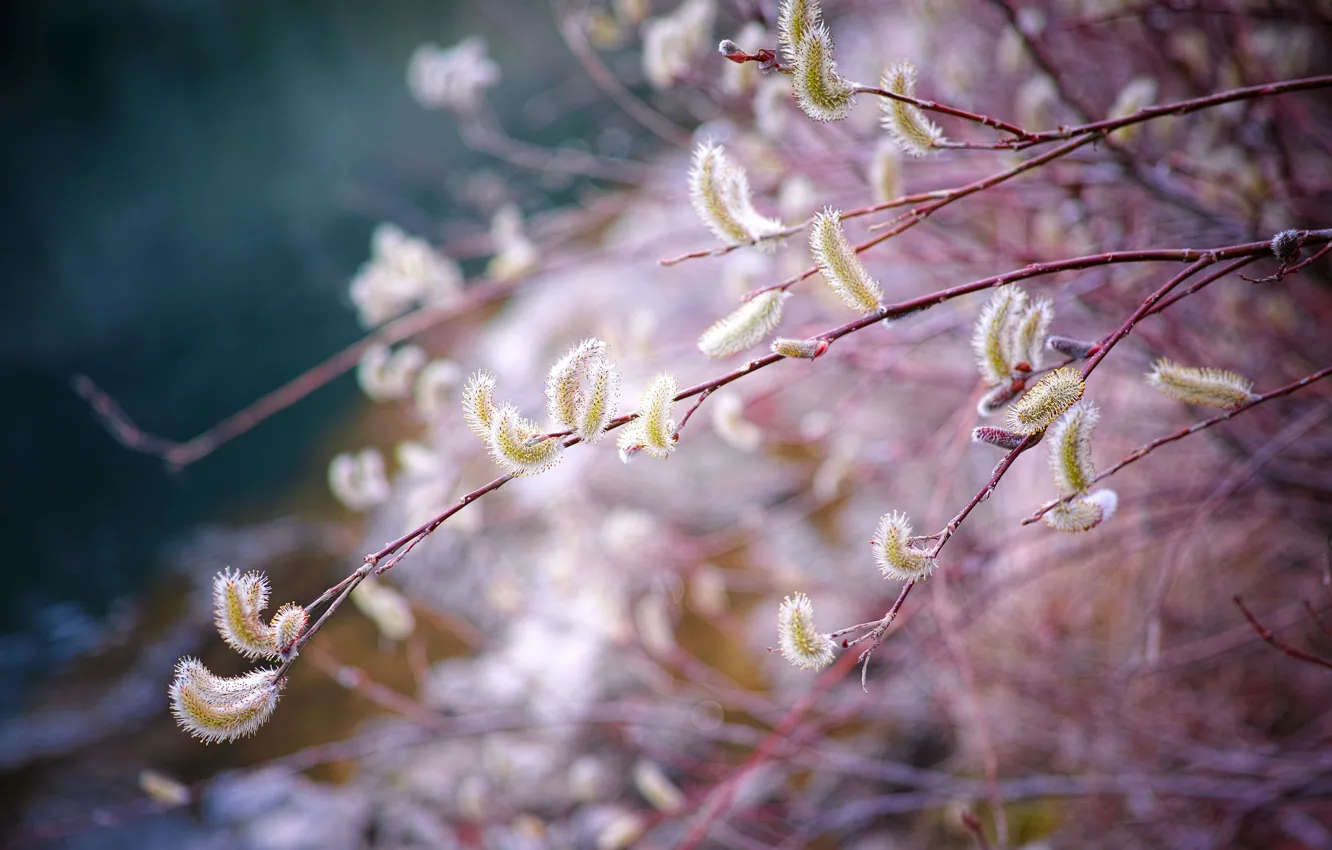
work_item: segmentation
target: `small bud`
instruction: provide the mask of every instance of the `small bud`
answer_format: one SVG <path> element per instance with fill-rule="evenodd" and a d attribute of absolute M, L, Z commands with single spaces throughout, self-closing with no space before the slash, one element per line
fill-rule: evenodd
<path fill-rule="evenodd" d="M 1272 253 L 1284 266 L 1292 263 L 1298 258 L 1300 251 L 1300 236 L 1298 230 L 1285 230 L 1273 236 L 1270 243 Z"/>
<path fill-rule="evenodd" d="M 1086 497 L 1059 503 L 1044 514 L 1044 520 L 1047 526 L 1059 531 L 1070 532 L 1080 532 L 1089 530 L 1112 517 L 1117 509 L 1118 500 L 1115 491 L 1104 489 L 1095 492 Z"/>
<path fill-rule="evenodd" d="M 972 442 L 986 443 L 1007 450 L 1012 450 L 1025 439 L 1025 435 L 992 426 L 981 426 L 972 430 Z"/>
<path fill-rule="evenodd" d="M 829 344 L 826 340 L 818 339 L 799 340 L 779 337 L 771 343 L 771 352 L 789 358 L 815 359 L 828 350 Z"/>
<path fill-rule="evenodd" d="M 880 97 L 882 125 L 902 151 L 912 157 L 923 157 L 944 139 L 941 129 L 928 120 L 920 108 L 912 104 L 892 98 Z M 881 76 L 880 88 L 903 97 L 915 98 L 916 70 L 913 64 L 905 60 L 896 63 L 885 70 Z"/>
<path fill-rule="evenodd" d="M 1240 406 L 1256 398 L 1251 390 L 1252 382 L 1237 373 L 1216 368 L 1182 366 L 1162 357 L 1154 363 L 1152 371 L 1145 376 L 1149 385 L 1183 402 L 1229 410 Z"/>
<path fill-rule="evenodd" d="M 797 103 L 807 116 L 819 122 L 833 122 L 842 120 L 849 114 L 854 101 L 855 89 L 853 85 L 837 73 L 833 53 L 833 43 L 830 33 L 821 25 L 806 33 L 797 46 L 792 83 Z"/>
<path fill-rule="evenodd" d="M 982 417 L 988 417 L 994 415 L 1014 398 L 1022 390 L 1023 382 L 1019 381 L 1008 381 L 994 387 L 981 398 L 977 405 L 977 414 Z"/>
<path fill-rule="evenodd" d="M 735 311 L 716 322 L 700 336 L 697 344 L 700 351 L 710 357 L 718 358 L 736 354 L 761 342 L 781 321 L 784 302 L 791 295 L 786 292 L 774 290 L 761 293 L 743 304 Z"/>
<path fill-rule="evenodd" d="M 885 578 L 906 581 L 926 578 L 937 564 L 923 552 L 911 546 L 908 541 L 912 530 L 906 515 L 896 511 L 881 518 L 872 544 L 876 560 Z"/>
<path fill-rule="evenodd" d="M 730 162 L 721 146 L 703 142 L 695 151 L 689 178 L 689 191 L 691 203 L 697 215 L 714 235 L 725 244 L 734 245 L 757 242 L 761 249 L 772 249 L 771 243 L 758 241 L 782 230 L 782 222 L 760 215 L 754 208 L 746 171 Z"/>
<path fill-rule="evenodd" d="M 1050 464 L 1055 484 L 1062 495 L 1078 494 L 1086 491 L 1091 485 L 1095 472 L 1091 459 L 1090 438 L 1099 418 L 1099 408 L 1093 403 L 1083 400 L 1070 407 L 1050 428 L 1047 437 L 1050 447 Z"/>
<path fill-rule="evenodd" d="M 487 443 L 491 458 L 509 473 L 516 475 L 535 475 L 549 470 L 562 459 L 563 443 L 558 439 L 535 439 L 543 433 L 536 423 L 522 417 L 519 411 L 511 405 L 505 404 L 496 409 Z"/>
<path fill-rule="evenodd" d="M 797 593 L 792 597 L 786 597 L 779 607 L 778 622 L 779 649 L 785 660 L 797 667 L 817 670 L 831 663 L 834 658 L 834 645 L 829 635 L 818 631 L 813 620 L 812 603 L 804 593 Z"/>
<path fill-rule="evenodd" d="M 788 64 L 797 65 L 797 49 L 805 37 L 822 26 L 822 14 L 819 0 L 781 0 L 778 12 L 778 36 L 779 44 Z"/>
<path fill-rule="evenodd" d="M 470 377 L 464 386 L 462 396 L 464 419 L 469 429 L 484 439 L 488 437 L 494 421 L 496 406 L 494 395 L 496 384 L 496 378 L 491 372 L 479 371 Z"/>
<path fill-rule="evenodd" d="M 671 416 L 674 400 L 679 391 L 677 378 L 669 372 L 662 372 L 655 376 L 642 393 L 637 410 L 637 418 L 623 428 L 617 444 L 623 461 L 627 462 L 634 453 L 641 450 L 659 459 L 665 459 L 674 451 L 676 426 Z"/>
<path fill-rule="evenodd" d="M 737 63 L 745 63 L 748 59 L 748 54 L 740 48 L 736 42 L 730 39 L 722 39 L 718 46 L 718 50 L 721 55 Z"/>
<path fill-rule="evenodd" d="M 1046 344 L 1048 348 L 1074 360 L 1084 360 L 1098 348 L 1098 344 L 1094 342 L 1078 340 L 1063 336 L 1054 335 L 1047 338 Z"/>
<path fill-rule="evenodd" d="M 226 678 L 215 676 L 197 659 L 187 657 L 180 660 L 169 690 L 173 716 L 178 724 L 192 735 L 206 742 L 229 741 L 251 734 L 270 717 L 277 703 L 281 687 L 272 669 L 259 669 L 240 677 Z"/>
<path fill-rule="evenodd" d="M 846 238 L 842 228 L 840 210 L 828 208 L 816 215 L 810 231 L 810 248 L 814 261 L 827 282 L 848 306 L 867 315 L 880 309 L 883 293 L 878 281 L 870 276 Z"/>
<path fill-rule="evenodd" d="M 1020 399 L 1009 408 L 1006 419 L 1008 429 L 1025 434 L 1033 434 L 1044 430 L 1070 407 L 1081 398 L 1084 388 L 1084 382 L 1081 373 L 1069 367 L 1061 367 L 1046 375 Z"/>

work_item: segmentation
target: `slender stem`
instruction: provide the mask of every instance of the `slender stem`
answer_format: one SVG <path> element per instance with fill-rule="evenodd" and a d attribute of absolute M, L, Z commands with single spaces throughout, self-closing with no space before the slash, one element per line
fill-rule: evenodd
<path fill-rule="evenodd" d="M 1033 134 L 1015 125 L 984 115 L 971 112 L 931 101 L 903 95 L 887 90 L 875 87 L 856 85 L 853 90 L 857 93 L 870 94 L 910 104 L 925 110 L 961 118 L 1011 134 L 1020 140 L 1035 138 Z"/>
<path fill-rule="evenodd" d="M 1177 441 L 1232 418 L 1269 400 L 1290 394 L 1332 374 L 1332 366 L 1328 366 L 1287 385 L 1258 396 L 1242 405 L 1217 416 L 1199 422 L 1152 441 L 1136 449 L 1112 466 L 1098 473 L 1090 480 L 1095 483 L 1113 475 L 1123 468 L 1141 459 L 1161 446 Z M 1034 523 L 1050 510 L 1074 496 L 1051 501 L 1041 506 L 1036 512 L 1022 520 L 1023 525 Z"/>
<path fill-rule="evenodd" d="M 1332 671 L 1332 661 L 1300 650 L 1280 640 L 1250 612 L 1239 595 L 1235 595 L 1233 600 L 1245 618 L 1260 638 L 1285 654 L 1302 661 L 1324 667 Z"/>

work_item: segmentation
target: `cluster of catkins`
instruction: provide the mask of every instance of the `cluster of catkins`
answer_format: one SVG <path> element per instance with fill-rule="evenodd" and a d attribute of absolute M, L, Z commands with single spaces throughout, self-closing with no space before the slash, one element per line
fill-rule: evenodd
<path fill-rule="evenodd" d="M 227 741 L 251 734 L 268 720 L 276 706 L 284 681 L 279 679 L 277 667 L 256 669 L 241 676 L 228 678 L 216 676 L 198 659 L 186 656 L 179 661 L 169 690 L 172 713 L 180 726 L 204 742 Z M 240 573 L 228 568 L 214 578 L 213 593 L 216 626 L 224 641 L 248 659 L 265 658 L 285 663 L 299 648 L 299 641 L 308 624 L 308 611 L 296 603 L 282 605 L 269 623 L 265 623 L 260 616 L 269 603 L 268 578 L 257 572 Z"/>

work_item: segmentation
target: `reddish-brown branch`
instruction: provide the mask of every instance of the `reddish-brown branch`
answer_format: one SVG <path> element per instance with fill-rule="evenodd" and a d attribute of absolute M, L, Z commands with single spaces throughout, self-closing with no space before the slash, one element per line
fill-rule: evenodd
<path fill-rule="evenodd" d="M 1227 420 L 1272 399 L 1287 395 L 1326 377 L 1332 374 L 1332 366 L 1328 366 L 1287 385 L 1258 396 L 1240 406 L 1211 418 L 1194 424 L 1152 441 L 1138 448 L 1110 467 L 1098 473 L 1090 480 L 1095 483 L 1113 475 L 1123 468 L 1141 459 L 1159 447 L 1177 441 Z M 1053 500 L 1043 505 L 1036 512 L 1021 521 L 1024 526 L 1038 521 L 1044 514 L 1072 496 L 1063 499 Z"/>
<path fill-rule="evenodd" d="M 1285 654 L 1298 660 L 1327 668 L 1332 671 L 1332 661 L 1300 650 L 1280 640 L 1251 613 L 1239 595 L 1234 595 L 1233 600 L 1245 618 L 1260 638 Z"/>

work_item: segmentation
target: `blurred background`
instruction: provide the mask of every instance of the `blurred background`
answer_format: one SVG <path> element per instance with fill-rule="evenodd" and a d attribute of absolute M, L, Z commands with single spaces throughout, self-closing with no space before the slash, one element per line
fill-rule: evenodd
<path fill-rule="evenodd" d="M 286 2 L 9 2 L 1 9 L 5 308 L 0 315 L 4 511 L 14 578 L 0 602 L 0 841 L 24 847 L 610 847 L 688 845 L 696 813 L 720 807 L 700 846 L 975 847 L 964 812 L 1000 847 L 1332 847 L 1332 722 L 1326 673 L 1261 645 L 1229 600 L 1240 592 L 1290 643 L 1329 655 L 1332 643 L 1308 613 L 1329 607 L 1332 395 L 1323 383 L 1164 451 L 1112 479 L 1124 506 L 1112 523 L 1077 537 L 1017 523 L 1052 494 L 1042 450 L 1030 453 L 968 522 L 870 666 L 867 692 L 843 664 L 823 676 L 789 668 L 772 652 L 778 601 L 807 591 L 825 629 L 880 617 L 899 587 L 879 578 L 863 543 L 881 513 L 906 510 L 922 535 L 942 526 L 987 478 L 998 453 L 968 443 L 979 388 L 967 341 L 983 295 L 848 338 L 815 363 L 781 363 L 710 398 L 667 463 L 592 447 L 463 511 L 332 620 L 296 666 L 275 718 L 251 739 L 204 747 L 171 722 L 165 693 L 176 658 L 192 653 L 226 676 L 246 668 L 212 630 L 208 586 L 223 566 L 266 571 L 277 603 L 314 598 L 377 548 L 498 473 L 457 411 L 460 376 L 491 368 L 505 396 L 535 416 L 548 365 L 584 336 L 604 338 L 624 376 L 623 412 L 662 368 L 688 386 L 741 364 L 704 358 L 693 340 L 745 293 L 810 265 L 803 234 L 769 254 L 747 249 L 663 268 L 657 260 L 717 245 L 689 208 L 685 185 L 692 145 L 712 138 L 748 169 L 761 211 L 795 224 L 828 203 L 845 209 L 970 181 L 1012 165 L 1011 153 L 951 151 L 916 162 L 887 153 L 869 97 L 842 124 L 815 125 L 792 104 L 786 79 L 718 58 L 717 39 L 775 48 L 776 3 L 645 0 L 581 3 L 305 0 Z M 953 207 L 865 256 L 893 301 L 1033 263 L 1111 249 L 1215 246 L 1268 238 L 1278 229 L 1327 227 L 1332 191 L 1326 88 L 1164 120 Z M 1043 129 L 1111 113 L 1139 78 L 1154 82 L 1147 104 L 1328 71 L 1329 4 L 959 0 L 899 4 L 827 2 L 841 72 L 871 83 L 883 64 L 907 56 L 921 68 L 921 95 Z M 1145 442 L 1210 414 L 1152 394 L 1140 378 L 1157 355 L 1241 370 L 1268 390 L 1332 363 L 1332 294 L 1325 260 L 1275 288 L 1224 279 L 1133 334 L 1088 387 L 1105 411 L 1095 455 L 1103 467 Z M 372 326 L 352 287 L 386 222 L 458 264 L 464 292 L 409 336 L 432 362 L 444 413 L 412 389 L 375 400 L 374 380 L 342 368 L 287 408 L 181 470 L 121 446 L 71 385 L 86 374 L 146 432 L 185 441 L 364 337 Z M 1056 300 L 1056 332 L 1093 339 L 1116 327 L 1169 267 L 1126 265 L 1028 284 Z M 406 82 L 414 50 L 480 36 L 500 78 L 476 83 L 483 105 L 433 102 Z M 385 492 L 352 509 L 329 486 L 330 460 L 366 446 L 386 458 Z M 800 338 L 849 320 L 817 276 L 796 289 L 780 333 Z M 977 126 L 944 121 L 949 138 L 990 140 Z M 777 746 L 770 731 L 800 720 Z M 1056 85 L 1031 50 L 1055 63 Z"/>

